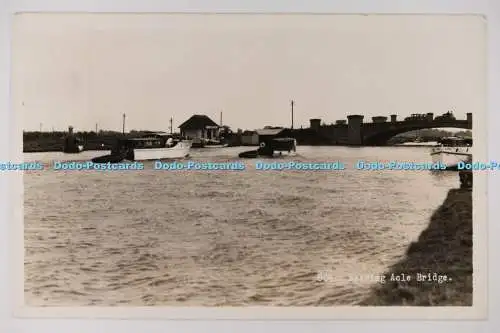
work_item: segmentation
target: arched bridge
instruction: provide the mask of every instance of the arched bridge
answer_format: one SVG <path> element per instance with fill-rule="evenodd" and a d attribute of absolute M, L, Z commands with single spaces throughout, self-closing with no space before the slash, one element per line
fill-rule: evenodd
<path fill-rule="evenodd" d="M 397 115 L 391 115 L 389 122 L 387 117 L 382 116 L 372 117 L 373 122 L 363 122 L 364 115 L 351 115 L 347 116 L 347 121 L 343 120 L 338 120 L 336 124 L 327 126 L 321 125 L 321 119 L 310 119 L 310 129 L 326 138 L 332 143 L 337 144 L 360 145 L 385 145 L 389 139 L 398 134 L 421 129 L 442 128 L 451 128 L 472 129 L 472 113 L 467 113 L 467 118 L 464 120 L 456 120 L 449 111 L 448 113 L 435 118 L 431 112 L 424 115 L 413 115 L 403 121 L 397 121 Z"/>
<path fill-rule="evenodd" d="M 438 120 L 428 121 L 423 120 L 419 121 L 404 121 L 392 123 L 391 122 L 383 123 L 363 123 L 361 131 L 362 137 L 362 145 L 385 145 L 389 139 L 399 134 L 411 131 L 423 129 L 440 128 L 451 128 L 472 129 L 472 124 L 465 120 Z"/>

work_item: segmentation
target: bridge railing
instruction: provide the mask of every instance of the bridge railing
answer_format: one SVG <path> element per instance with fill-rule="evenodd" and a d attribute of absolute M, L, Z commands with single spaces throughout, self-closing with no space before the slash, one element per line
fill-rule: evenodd
<path fill-rule="evenodd" d="M 362 124 L 365 125 L 376 125 L 380 126 L 401 125 L 424 125 L 428 124 L 433 125 L 461 124 L 466 124 L 469 122 L 466 120 L 431 120 L 433 121 L 425 120 L 407 120 L 407 121 L 385 122 L 367 122 Z"/>

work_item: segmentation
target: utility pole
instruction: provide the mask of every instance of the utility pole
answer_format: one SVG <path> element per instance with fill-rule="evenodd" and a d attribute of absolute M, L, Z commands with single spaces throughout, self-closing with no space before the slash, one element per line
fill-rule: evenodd
<path fill-rule="evenodd" d="M 40 123 L 39 126 L 39 131 L 42 132 L 42 123 Z"/>
<path fill-rule="evenodd" d="M 171 117 L 170 120 L 170 134 L 173 134 L 173 117 Z"/>
<path fill-rule="evenodd" d="M 222 127 L 223 126 L 222 115 L 222 110 L 220 113 L 220 126 Z"/>
<path fill-rule="evenodd" d="M 294 104 L 295 104 L 294 100 L 291 100 L 291 129 L 295 128 L 294 127 Z"/>
<path fill-rule="evenodd" d="M 97 135 L 98 132 L 98 123 L 96 123 L 95 126 L 95 131 Z"/>
<path fill-rule="evenodd" d="M 124 112 L 123 117 L 122 132 L 122 134 L 125 134 L 125 123 L 126 115 Z"/>

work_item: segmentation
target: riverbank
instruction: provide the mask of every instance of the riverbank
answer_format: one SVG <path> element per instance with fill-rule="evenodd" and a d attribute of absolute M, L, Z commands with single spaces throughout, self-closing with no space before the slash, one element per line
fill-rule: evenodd
<path fill-rule="evenodd" d="M 472 190 L 452 189 L 441 206 L 434 213 L 427 228 L 422 232 L 417 242 L 412 243 L 408 248 L 405 258 L 389 268 L 385 275 L 386 279 L 385 284 L 377 284 L 372 291 L 371 295 L 358 305 L 380 306 L 397 305 L 420 306 L 472 306 L 472 296 L 473 292 L 472 279 L 473 268 L 472 261 Z M 417 282 L 416 278 L 418 273 L 426 274 L 431 273 L 431 277 L 437 277 L 434 273 L 441 276 L 447 276 L 448 281 L 440 283 L 435 281 L 425 282 Z M 391 276 L 403 276 L 410 276 L 411 281 L 391 281 Z"/>

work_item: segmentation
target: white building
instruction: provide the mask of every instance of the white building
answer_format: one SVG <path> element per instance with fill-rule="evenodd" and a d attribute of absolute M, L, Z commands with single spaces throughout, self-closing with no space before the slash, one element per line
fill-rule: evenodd
<path fill-rule="evenodd" d="M 181 136 L 186 137 L 190 139 L 213 140 L 217 139 L 219 128 L 218 124 L 205 115 L 194 115 L 179 126 Z"/>

